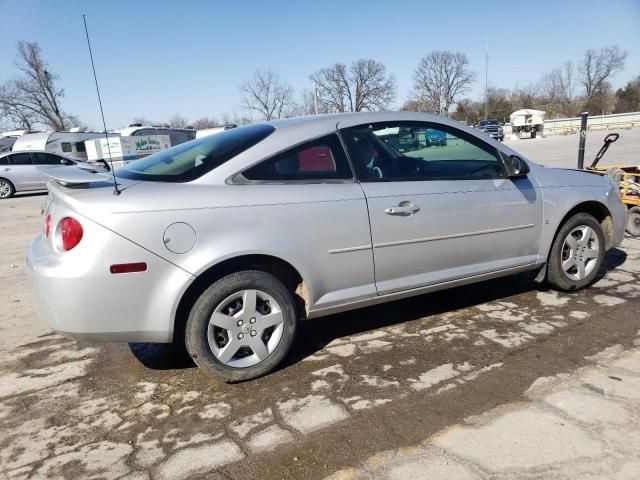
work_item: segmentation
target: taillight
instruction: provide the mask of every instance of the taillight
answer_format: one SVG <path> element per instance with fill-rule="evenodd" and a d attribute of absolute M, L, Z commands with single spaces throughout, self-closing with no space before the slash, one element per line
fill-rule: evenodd
<path fill-rule="evenodd" d="M 71 217 L 65 217 L 60 221 L 59 228 L 61 239 L 62 248 L 66 251 L 73 249 L 81 241 L 83 234 L 83 230 L 81 224 L 75 219 Z"/>
<path fill-rule="evenodd" d="M 49 214 L 47 214 L 45 218 L 44 225 L 44 231 L 45 237 L 48 237 L 50 232 L 51 219 L 51 215 Z"/>

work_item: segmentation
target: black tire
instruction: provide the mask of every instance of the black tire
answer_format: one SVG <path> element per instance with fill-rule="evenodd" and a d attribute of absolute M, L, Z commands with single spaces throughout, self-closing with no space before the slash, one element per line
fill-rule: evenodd
<path fill-rule="evenodd" d="M 586 213 L 577 213 L 566 221 L 560 228 L 557 233 L 551 248 L 547 264 L 547 281 L 554 289 L 562 291 L 572 291 L 584 288 L 591 284 L 596 278 L 601 267 L 605 251 L 605 239 L 603 230 L 601 224 L 592 216 Z M 576 280 L 568 277 L 562 267 L 562 251 L 565 240 L 573 230 L 581 226 L 587 226 L 592 228 L 597 237 L 599 248 L 595 264 L 590 273 L 580 280 Z"/>
<path fill-rule="evenodd" d="M 11 181 L 4 178 L 0 178 L 0 199 L 7 199 L 12 197 L 15 193 L 15 188 Z"/>
<path fill-rule="evenodd" d="M 629 209 L 627 213 L 627 217 L 626 230 L 629 234 L 635 237 L 640 237 L 640 207 L 634 206 Z"/>
<path fill-rule="evenodd" d="M 292 346 L 296 333 L 298 320 L 295 300 L 291 292 L 274 276 L 265 272 L 253 270 L 247 270 L 228 275 L 216 281 L 201 294 L 192 307 L 185 328 L 185 342 L 188 353 L 196 364 L 210 374 L 220 378 L 228 383 L 236 383 L 260 377 L 274 370 L 283 360 Z M 279 305 L 283 318 L 282 335 L 277 345 L 267 357 L 255 365 L 239 368 L 228 365 L 216 357 L 209 343 L 208 336 L 209 321 L 216 308 L 229 297 L 244 290 L 258 290 L 271 296 Z"/>

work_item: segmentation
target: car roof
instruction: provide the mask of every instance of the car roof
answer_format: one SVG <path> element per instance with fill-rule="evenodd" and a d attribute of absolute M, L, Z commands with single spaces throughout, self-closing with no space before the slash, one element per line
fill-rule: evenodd
<path fill-rule="evenodd" d="M 439 115 L 421 112 L 393 111 L 377 111 L 375 112 L 358 112 L 323 114 L 317 115 L 305 116 L 274 120 L 265 123 L 272 125 L 278 130 L 296 131 L 305 131 L 310 134 L 310 139 L 314 136 L 332 132 L 339 128 L 345 128 L 368 123 L 395 121 L 411 121 L 432 122 L 449 125 L 458 128 L 460 127 L 460 123 L 449 118 Z"/>

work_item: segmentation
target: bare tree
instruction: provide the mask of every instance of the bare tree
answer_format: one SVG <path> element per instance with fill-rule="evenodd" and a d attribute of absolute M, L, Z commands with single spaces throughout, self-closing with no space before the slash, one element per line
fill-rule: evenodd
<path fill-rule="evenodd" d="M 599 51 L 590 49 L 585 52 L 580 66 L 581 82 L 584 86 L 587 99 L 594 97 L 600 92 L 611 77 L 624 68 L 627 52 L 622 50 L 617 46 L 603 48 Z"/>
<path fill-rule="evenodd" d="M 529 108 L 534 108 L 539 101 L 539 97 L 538 86 L 532 83 L 529 83 L 522 87 L 517 86 L 511 93 L 511 102 L 515 110 Z"/>
<path fill-rule="evenodd" d="M 77 118 L 67 114 L 62 109 L 60 103 L 64 95 L 64 90 L 55 86 L 59 76 L 49 70 L 47 62 L 43 59 L 39 45 L 34 42 L 28 42 L 20 41 L 18 45 L 18 52 L 16 64 L 21 76 L 11 80 L 0 89 L 0 105 L 2 105 L 2 112 L 12 116 L 24 126 L 39 123 L 56 130 L 64 130 L 78 123 Z"/>
<path fill-rule="evenodd" d="M 448 115 L 450 107 L 465 93 L 469 90 L 476 77 L 475 73 L 469 70 L 468 58 L 462 52 L 434 51 L 422 58 L 414 73 L 414 96 L 421 101 L 430 106 L 440 114 Z"/>
<path fill-rule="evenodd" d="M 351 63 L 349 67 L 341 63 L 326 67 L 309 76 L 315 82 L 318 93 L 319 110 L 323 112 L 352 112 L 382 110 L 388 108 L 396 95 L 396 83 L 393 75 L 388 75 L 385 65 L 372 59 L 361 59 Z"/>
<path fill-rule="evenodd" d="M 425 112 L 433 112 L 436 108 L 431 104 L 415 98 L 410 98 L 404 102 L 400 109 L 402 111 Z"/>
<path fill-rule="evenodd" d="M 567 61 L 560 67 L 553 69 L 542 77 L 540 88 L 546 109 L 551 111 L 548 113 L 570 116 L 574 115 L 577 109 L 576 88 L 576 74 L 574 66 L 571 61 Z"/>
<path fill-rule="evenodd" d="M 17 94 L 15 86 L 13 82 L 8 82 L 7 84 L 0 86 L 0 119 L 3 119 L 3 123 L 12 126 L 10 128 L 26 129 L 31 130 L 38 121 L 35 110 L 27 109 L 22 107 L 19 103 L 15 101 Z"/>
<path fill-rule="evenodd" d="M 258 113 L 263 120 L 270 120 L 284 117 L 288 111 L 295 103 L 293 99 L 294 92 L 293 88 L 287 83 L 281 80 L 276 72 L 270 69 L 260 69 L 255 71 L 253 77 L 242 84 L 240 88 L 242 93 L 245 106 L 248 110 Z"/>
<path fill-rule="evenodd" d="M 217 127 L 218 125 L 214 118 L 205 117 L 201 117 L 203 118 L 198 119 L 193 122 L 193 127 L 198 130 Z"/>
<path fill-rule="evenodd" d="M 179 114 L 176 113 L 170 118 L 168 124 L 169 122 L 170 127 L 175 128 L 182 129 L 188 126 L 189 124 L 187 119 Z"/>

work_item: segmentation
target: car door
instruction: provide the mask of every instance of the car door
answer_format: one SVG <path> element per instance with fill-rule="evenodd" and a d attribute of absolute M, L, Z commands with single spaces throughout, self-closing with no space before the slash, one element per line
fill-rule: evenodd
<path fill-rule="evenodd" d="M 310 279 L 309 303 L 312 310 L 327 309 L 351 301 L 376 297 L 373 262 L 370 243 L 370 230 L 365 197 L 354 176 L 337 133 L 333 133 L 292 147 L 242 172 L 233 182 L 251 185 L 250 194 L 259 200 L 260 206 L 253 207 L 253 214 L 236 218 L 236 226 L 242 229 L 252 230 L 257 236 L 260 229 L 252 226 L 258 217 L 262 223 L 278 227 L 274 248 L 283 249 L 305 267 Z M 263 243 L 270 244 L 268 229 L 263 229 Z M 249 224 L 244 227 L 245 216 Z"/>
<path fill-rule="evenodd" d="M 2 169 L 12 182 L 18 191 L 25 190 L 35 190 L 41 188 L 41 182 L 39 172 L 33 163 L 31 153 L 29 152 L 17 152 L 9 156 L 8 165 L 3 166 Z"/>
<path fill-rule="evenodd" d="M 367 200 L 370 220 L 374 255 L 376 285 L 379 294 L 421 287 L 535 263 L 541 227 L 542 209 L 540 193 L 528 178 L 512 179 L 507 177 L 501 155 L 494 147 L 472 135 L 449 126 L 433 123 L 406 121 L 363 125 L 341 130 Z M 443 139 L 437 146 L 428 140 L 436 130 Z"/>
<path fill-rule="evenodd" d="M 49 168 L 54 167 L 61 167 L 73 163 L 70 161 L 57 155 L 45 152 L 32 152 L 32 156 L 36 167 L 41 166 Z M 40 177 L 40 185 L 42 189 L 46 188 L 46 185 L 50 178 L 42 169 L 37 169 Z"/>

